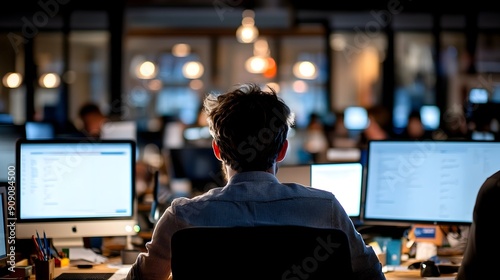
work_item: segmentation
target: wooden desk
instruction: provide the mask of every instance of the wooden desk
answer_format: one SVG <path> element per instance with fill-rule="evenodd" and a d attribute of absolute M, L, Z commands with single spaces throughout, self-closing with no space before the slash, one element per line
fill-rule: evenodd
<path fill-rule="evenodd" d="M 109 267 L 110 264 L 119 264 L 121 260 L 119 257 L 117 258 L 111 258 L 107 263 L 101 264 L 97 264 L 92 267 L 87 269 L 83 268 L 79 268 L 75 266 L 70 264 L 70 266 L 64 267 L 56 267 L 54 271 L 54 277 L 56 277 L 63 273 L 90 273 L 101 272 L 108 273 L 108 272 L 112 273 L 116 272 L 119 268 Z M 30 278 L 31 279 L 36 279 L 35 274 L 32 274 Z"/>
<path fill-rule="evenodd" d="M 395 271 L 387 272 L 385 275 L 387 280 L 412 279 L 430 279 L 428 278 L 424 278 L 420 277 L 420 270 L 409 270 L 407 271 Z M 448 279 L 455 279 L 456 275 L 457 274 L 443 274 L 438 278 L 443 278 L 443 280 Z"/>

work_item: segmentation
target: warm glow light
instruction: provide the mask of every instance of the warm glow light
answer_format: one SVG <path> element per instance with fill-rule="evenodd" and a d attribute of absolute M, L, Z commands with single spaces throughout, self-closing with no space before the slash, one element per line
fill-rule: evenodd
<path fill-rule="evenodd" d="M 185 57 L 190 54 L 191 50 L 191 48 L 189 44 L 180 43 L 175 45 L 174 45 L 172 49 L 172 54 L 177 57 Z"/>
<path fill-rule="evenodd" d="M 3 85 L 8 88 L 16 88 L 20 86 L 22 82 L 22 78 L 21 74 L 17 73 L 9 72 L 3 77 Z"/>
<path fill-rule="evenodd" d="M 55 88 L 59 86 L 60 84 L 60 76 L 54 73 L 46 73 L 40 77 L 39 82 L 40 86 L 46 88 Z"/>
<path fill-rule="evenodd" d="M 308 61 L 300 61 L 295 64 L 293 68 L 293 72 L 296 77 L 300 79 L 315 79 L 317 76 L 317 72 L 316 67 L 312 62 Z"/>
<path fill-rule="evenodd" d="M 147 85 L 149 90 L 153 91 L 157 91 L 161 90 L 161 89 L 163 85 L 161 80 L 157 79 L 152 79 L 154 80 L 150 80 Z"/>
<path fill-rule="evenodd" d="M 236 35 L 238 42 L 243 43 L 253 43 L 256 39 L 258 37 L 259 33 L 258 29 L 253 25 L 241 25 L 237 30 Z"/>
<path fill-rule="evenodd" d="M 345 37 L 341 35 L 335 35 L 331 37 L 330 44 L 333 50 L 338 51 L 344 51 L 345 47 L 346 49 L 347 43 Z"/>
<path fill-rule="evenodd" d="M 246 70 L 250 73 L 258 74 L 262 73 L 267 69 L 268 65 L 268 61 L 266 57 L 256 56 L 252 56 L 245 62 L 245 66 Z"/>
<path fill-rule="evenodd" d="M 274 59 L 270 57 L 268 57 L 267 60 L 267 67 L 262 75 L 267 78 L 272 78 L 276 76 L 277 71 L 277 67 L 276 63 Z"/>
<path fill-rule="evenodd" d="M 154 78 L 154 77 L 156 74 L 156 67 L 154 63 L 150 61 L 143 61 L 139 66 L 136 73 L 138 78 L 143 79 L 149 79 Z"/>
<path fill-rule="evenodd" d="M 190 62 L 185 63 L 182 69 L 182 72 L 185 78 L 190 79 L 196 79 L 200 78 L 203 74 L 204 73 L 204 69 L 203 65 L 199 62 L 194 61 L 190 61 Z"/>
<path fill-rule="evenodd" d="M 254 55 L 257 56 L 269 56 L 270 54 L 269 46 L 267 40 L 265 39 L 259 39 L 255 41 L 254 46 Z"/>
<path fill-rule="evenodd" d="M 204 84 L 202 83 L 204 82 L 198 79 L 196 79 L 191 81 L 190 80 L 189 86 L 191 89 L 196 90 L 200 90 L 202 89 Z"/>
<path fill-rule="evenodd" d="M 305 81 L 301 80 L 296 80 L 295 82 L 294 80 L 292 87 L 295 92 L 300 93 L 305 93 L 308 89 L 308 87 Z"/>
<path fill-rule="evenodd" d="M 268 83 L 265 85 L 275 90 L 276 93 L 279 93 L 280 91 L 280 87 L 278 83 L 272 82 L 270 83 Z"/>

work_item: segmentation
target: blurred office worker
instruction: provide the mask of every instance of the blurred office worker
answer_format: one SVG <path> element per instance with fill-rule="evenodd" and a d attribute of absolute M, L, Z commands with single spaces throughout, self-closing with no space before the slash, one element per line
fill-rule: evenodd
<path fill-rule="evenodd" d="M 456 280 L 486 279 L 490 279 L 498 273 L 498 259 L 492 249 L 495 245 L 494 233 L 496 232 L 496 222 L 500 208 L 500 204 L 498 203 L 500 196 L 500 170 L 485 180 L 478 192 L 473 212 L 473 221 L 469 230 L 467 244 Z"/>

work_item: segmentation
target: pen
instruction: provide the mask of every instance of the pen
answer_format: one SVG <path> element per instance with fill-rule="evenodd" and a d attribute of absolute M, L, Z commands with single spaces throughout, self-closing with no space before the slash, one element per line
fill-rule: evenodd
<path fill-rule="evenodd" d="M 45 231 L 43 231 L 44 244 L 45 248 L 45 254 L 46 260 L 50 259 L 51 258 L 51 254 L 50 249 L 48 245 L 48 242 L 46 236 Z"/>
<path fill-rule="evenodd" d="M 42 242 L 41 241 L 38 231 L 36 231 L 38 245 L 42 254 L 42 260 L 46 259 L 45 258 L 45 255 Z"/>
<path fill-rule="evenodd" d="M 32 235 L 32 240 L 35 246 L 35 247 L 38 257 L 39 260 L 43 260 L 44 258 L 43 253 L 34 235 Z"/>

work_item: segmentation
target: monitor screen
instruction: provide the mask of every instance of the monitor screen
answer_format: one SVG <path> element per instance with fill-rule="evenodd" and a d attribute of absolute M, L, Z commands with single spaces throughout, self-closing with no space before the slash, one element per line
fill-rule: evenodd
<path fill-rule="evenodd" d="M 7 171 L 10 166 L 15 166 L 16 160 L 16 152 L 15 154 L 16 147 L 16 143 L 17 139 L 25 137 L 24 126 L 19 125 L 7 124 L 0 124 L 0 183 L 7 183 Z"/>
<path fill-rule="evenodd" d="M 344 125 L 346 129 L 351 130 L 361 130 L 365 129 L 368 125 L 369 121 L 367 110 L 363 107 L 351 106 L 352 107 L 347 107 L 344 111 Z"/>
<path fill-rule="evenodd" d="M 351 218 L 359 218 L 360 216 L 361 210 L 363 178 L 363 167 L 361 163 L 357 162 L 351 162 L 347 163 L 315 163 L 311 165 L 311 181 L 310 186 L 314 188 L 325 190 L 333 193 Z"/>
<path fill-rule="evenodd" d="M 55 137 L 55 131 L 54 126 L 52 123 L 46 122 L 26 122 L 25 124 L 25 128 L 26 138 L 31 140 L 32 139 L 36 140 L 37 139 L 51 139 Z"/>
<path fill-rule="evenodd" d="M 101 128 L 101 133 L 100 135 L 101 139 L 124 139 L 137 141 L 137 125 L 135 121 L 108 121 L 103 124 Z"/>
<path fill-rule="evenodd" d="M 135 188 L 135 142 L 128 140 L 102 140 L 98 141 L 58 139 L 48 140 L 30 140 L 24 139 L 17 142 L 16 148 L 17 166 L 17 196 L 18 218 L 16 230 L 17 238 L 30 238 L 36 231 L 41 232 L 46 231 L 47 237 L 63 242 L 81 244 L 82 237 L 129 236 L 134 234 L 135 220 L 134 210 Z"/>
<path fill-rule="evenodd" d="M 485 88 L 471 88 L 468 96 L 469 102 L 477 104 L 487 103 L 489 98 L 489 93 L 487 89 Z"/>
<path fill-rule="evenodd" d="M 440 110 L 438 106 L 432 105 L 425 105 L 420 108 L 420 117 L 422 124 L 426 130 L 435 130 L 439 128 L 440 124 Z"/>
<path fill-rule="evenodd" d="M 192 191 L 197 192 L 204 192 L 215 187 L 221 187 L 225 185 L 225 179 L 222 170 L 222 164 L 215 156 L 212 147 L 197 147 L 187 146 L 182 148 L 176 148 L 168 150 L 169 173 L 172 179 L 188 179 L 190 182 Z"/>
<path fill-rule="evenodd" d="M 497 171 L 500 164 L 500 142 L 476 141 L 409 141 L 402 141 L 379 140 L 369 142 L 368 151 L 368 161 L 366 169 L 366 192 L 362 218 L 364 223 L 374 222 L 379 223 L 397 223 L 412 224 L 416 223 L 433 224 L 471 224 L 473 211 L 478 190 L 487 177 Z"/>

